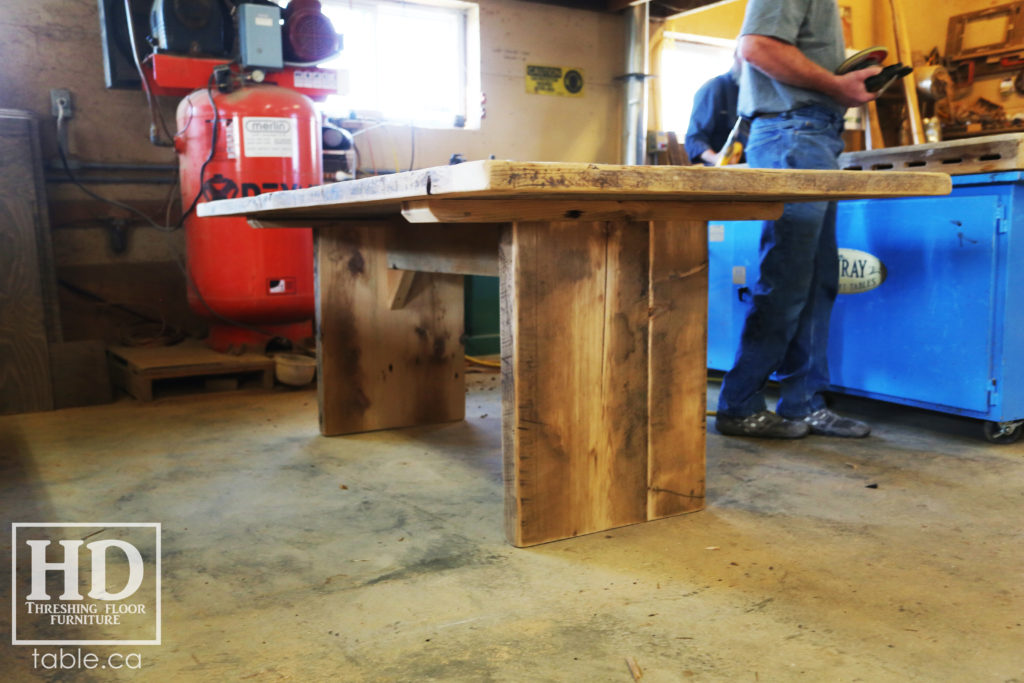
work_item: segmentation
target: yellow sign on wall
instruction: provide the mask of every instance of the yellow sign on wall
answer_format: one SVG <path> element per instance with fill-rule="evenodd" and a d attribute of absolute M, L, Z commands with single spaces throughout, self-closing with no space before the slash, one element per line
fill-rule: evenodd
<path fill-rule="evenodd" d="M 584 81 L 582 69 L 561 67 L 534 65 L 526 65 L 526 93 L 579 97 L 583 97 Z"/>

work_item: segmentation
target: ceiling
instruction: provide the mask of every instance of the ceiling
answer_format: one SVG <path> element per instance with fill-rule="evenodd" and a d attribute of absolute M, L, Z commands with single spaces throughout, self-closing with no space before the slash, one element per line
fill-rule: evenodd
<path fill-rule="evenodd" d="M 649 0 L 651 18 L 666 18 L 709 5 L 718 4 L 723 0 Z M 640 4 L 634 0 L 530 0 L 530 1 L 573 8 L 602 12 L 618 12 L 634 4 Z"/>

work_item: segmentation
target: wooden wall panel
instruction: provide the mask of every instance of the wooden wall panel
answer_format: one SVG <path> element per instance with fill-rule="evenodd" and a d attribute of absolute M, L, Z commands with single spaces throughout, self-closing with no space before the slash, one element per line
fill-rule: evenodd
<path fill-rule="evenodd" d="M 49 343 L 60 341 L 49 229 L 42 198 L 37 125 L 30 114 L 0 109 L 0 414 L 52 409 L 54 405 L 50 368 Z"/>

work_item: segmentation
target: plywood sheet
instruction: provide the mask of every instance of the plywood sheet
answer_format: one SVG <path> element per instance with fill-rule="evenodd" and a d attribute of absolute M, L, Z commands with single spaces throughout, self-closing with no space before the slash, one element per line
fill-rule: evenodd
<path fill-rule="evenodd" d="M 106 346 L 104 342 L 95 340 L 67 342 L 50 345 L 50 354 L 54 396 L 54 407 L 58 409 L 109 403 L 113 401 L 113 389 L 107 365 Z"/>

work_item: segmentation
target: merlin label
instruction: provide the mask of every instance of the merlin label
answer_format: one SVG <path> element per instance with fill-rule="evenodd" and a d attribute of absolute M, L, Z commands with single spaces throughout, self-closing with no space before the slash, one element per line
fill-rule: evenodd
<path fill-rule="evenodd" d="M 297 157 L 298 143 L 298 132 L 296 122 L 290 118 L 276 117 L 243 117 L 242 124 L 243 153 L 245 157 Z"/>

